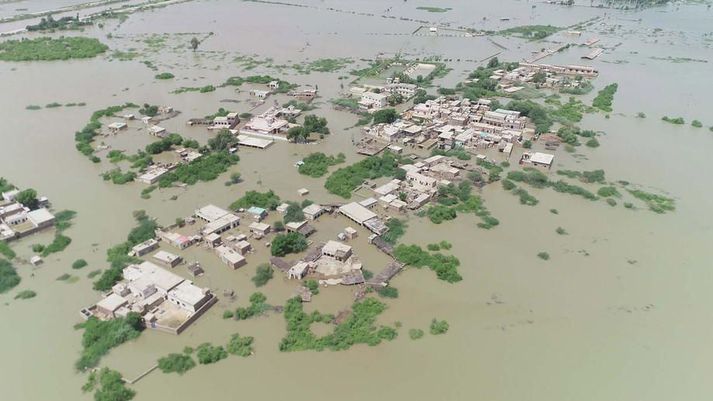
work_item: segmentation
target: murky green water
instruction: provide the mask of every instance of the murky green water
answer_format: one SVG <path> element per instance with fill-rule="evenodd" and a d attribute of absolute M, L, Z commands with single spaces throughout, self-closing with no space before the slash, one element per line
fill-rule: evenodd
<path fill-rule="evenodd" d="M 133 378 L 161 356 L 206 341 L 225 343 L 233 332 L 256 337 L 256 355 L 246 359 L 231 357 L 215 365 L 201 366 L 180 377 L 155 372 L 135 385 L 138 400 L 252 399 L 263 400 L 392 399 L 497 400 L 706 400 L 713 389 L 706 374 L 712 367 L 710 242 L 713 238 L 708 163 L 713 137 L 709 130 L 661 123 L 664 113 L 713 125 L 710 33 L 713 14 L 704 4 L 629 12 L 580 7 L 565 8 L 532 2 L 439 1 L 437 6 L 454 8 L 443 15 L 415 10 L 428 2 L 376 1 L 300 1 L 306 8 L 222 0 L 191 2 L 131 16 L 125 23 L 87 31 L 116 49 L 144 48 L 140 42 L 152 33 L 213 33 L 196 54 L 172 48 L 186 45 L 191 36 L 171 36 L 166 46 L 130 61 L 95 60 L 45 63 L 0 63 L 0 174 L 20 186 L 36 188 L 51 199 L 57 209 L 73 209 L 79 213 L 71 230 L 72 245 L 39 268 L 18 265 L 23 281 L 17 289 L 33 289 L 39 296 L 27 301 L 13 301 L 14 291 L 0 296 L 0 372 L 3 400 L 90 400 L 79 390 L 86 377 L 72 370 L 80 348 L 80 334 L 71 327 L 80 320 L 77 310 L 99 299 L 86 276 L 89 271 L 105 267 L 105 249 L 123 240 L 133 223 L 130 212 L 141 208 L 165 224 L 207 202 L 225 206 L 250 189 L 273 189 L 286 199 L 298 199 L 297 188 L 310 188 L 310 199 L 323 202 L 338 200 L 322 189 L 322 181 L 300 176 L 292 164 L 311 151 L 344 152 L 350 162 L 357 159 L 351 148 L 355 118 L 330 109 L 327 100 L 339 96 L 341 72 L 300 76 L 289 68 L 277 73 L 261 66 L 247 73 L 231 61 L 239 54 L 257 54 L 280 65 L 326 57 L 372 58 L 379 52 L 416 57 L 442 55 L 454 70 L 442 82 L 453 86 L 479 61 L 501 50 L 485 38 L 411 37 L 419 23 L 399 20 L 401 16 L 489 30 L 532 23 L 568 25 L 602 16 L 582 37 L 599 36 L 608 51 L 593 63 L 602 71 L 595 86 L 619 82 L 612 116 L 587 115 L 581 126 L 606 132 L 599 150 L 581 150 L 584 160 L 558 150 L 556 168 L 605 169 L 609 179 L 621 179 L 668 192 L 677 199 L 677 212 L 665 215 L 615 208 L 546 190 L 527 189 L 541 201 L 537 207 L 525 207 L 495 184 L 482 190 L 486 205 L 502 224 L 489 232 L 477 228 L 474 216 L 437 226 L 412 216 L 404 242 L 424 244 L 445 239 L 453 243 L 464 280 L 454 286 L 438 281 L 430 271 L 409 270 L 392 282 L 401 292 L 381 317 L 382 323 L 402 322 L 399 339 L 376 347 L 357 346 L 346 352 L 278 353 L 277 344 L 286 331 L 280 314 L 238 323 L 221 319 L 223 310 L 245 304 L 254 287 L 249 280 L 257 264 L 267 257 L 267 249 L 259 243 L 246 268 L 231 272 L 205 251 L 193 249 L 183 255 L 200 260 L 208 273 L 196 281 L 217 291 L 232 288 L 239 296 L 233 304 L 223 299 L 180 337 L 147 331 L 136 341 L 117 348 L 101 362 Z M 183 114 L 160 125 L 205 142 L 206 130 L 184 126 L 187 118 L 213 113 L 219 107 L 251 110 L 245 86 L 240 94 L 227 87 L 208 94 L 169 94 L 174 88 L 220 83 L 230 76 L 265 72 L 302 84 L 318 84 L 324 107 L 315 112 L 328 118 L 333 135 L 315 146 L 278 143 L 266 151 L 245 150 L 237 166 L 245 182 L 226 188 L 222 179 L 181 190 L 155 191 L 149 201 L 139 198 L 142 185 L 111 186 L 98 176 L 110 166 L 92 164 L 74 149 L 73 132 L 83 126 L 93 110 L 127 101 L 169 104 Z M 351 288 L 324 289 L 306 309 L 335 313 L 351 304 Z M 452 329 L 444 336 L 411 341 L 406 332 L 413 327 L 426 329 L 433 316 L 449 320 Z M 519 59 L 552 43 L 532 43 L 495 37 L 506 48 L 500 59 Z M 270 302 L 278 305 L 293 295 L 296 284 L 277 277 L 264 288 Z M 368 245 L 364 232 L 354 246 L 367 267 L 377 271 L 387 260 Z M 348 223 L 329 217 L 320 220 L 318 239 L 331 238 Z M 575 47 L 544 62 L 577 64 L 588 49 Z M 20 257 L 29 257 L 31 244 L 51 241 L 49 232 L 13 244 Z M 114 145 L 131 151 L 149 142 L 144 136 L 116 137 Z M 87 107 L 26 110 L 27 105 L 55 102 L 87 102 Z M 177 76 L 172 82 L 156 82 L 144 59 Z M 676 63 L 651 57 L 691 57 L 709 62 Z M 55 281 L 64 272 L 82 277 L 76 284 Z M 90 267 L 73 272 L 71 262 L 82 257 Z M 376 14 L 369 16 L 330 11 L 327 7 Z M 552 257 L 543 263 L 535 255 L 544 250 Z M 557 226 L 565 227 L 569 236 L 556 235 Z M 639 110 L 649 115 L 646 119 L 633 118 Z"/>

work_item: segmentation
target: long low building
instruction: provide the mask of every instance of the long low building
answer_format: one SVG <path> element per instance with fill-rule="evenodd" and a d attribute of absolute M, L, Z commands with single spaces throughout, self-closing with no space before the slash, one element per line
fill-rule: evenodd
<path fill-rule="evenodd" d="M 381 235 L 387 232 L 388 228 L 375 213 L 355 201 L 339 207 L 339 212 L 356 223 L 367 228 L 376 234 Z"/>

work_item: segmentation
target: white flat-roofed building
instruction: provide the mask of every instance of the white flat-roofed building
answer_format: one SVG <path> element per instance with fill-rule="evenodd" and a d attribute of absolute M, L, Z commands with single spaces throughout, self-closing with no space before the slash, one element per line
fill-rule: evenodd
<path fill-rule="evenodd" d="M 133 277 L 134 279 L 129 278 L 129 287 L 134 294 L 132 287 L 142 293 L 144 297 L 152 294 L 154 292 L 144 290 L 152 286 L 164 295 L 184 280 L 183 278 L 169 271 L 158 266 L 151 262 L 145 261 L 138 265 L 130 265 L 124 269 L 124 278 Z"/>
<path fill-rule="evenodd" d="M 553 154 L 542 153 L 540 152 L 536 152 L 532 154 L 529 160 L 533 165 L 545 167 L 550 168 L 553 162 L 554 156 Z"/>
<path fill-rule="evenodd" d="M 360 225 L 364 225 L 365 222 L 378 216 L 370 210 L 356 202 L 352 202 L 342 206 L 339 208 L 339 212 Z"/>
<path fill-rule="evenodd" d="M 15 201 L 15 197 L 20 193 L 20 189 L 13 189 L 2 193 L 2 198 L 6 201 L 10 202 Z"/>
<path fill-rule="evenodd" d="M 315 220 L 320 216 L 326 212 L 325 208 L 318 204 L 311 204 L 304 208 L 303 212 L 306 218 L 310 220 Z"/>
<path fill-rule="evenodd" d="M 97 311 L 107 318 L 112 318 L 116 317 L 116 312 L 122 307 L 128 304 L 128 300 L 123 297 L 114 293 L 112 293 L 100 301 L 96 305 Z"/>
<path fill-rule="evenodd" d="M 186 310 L 193 312 L 197 311 L 211 299 L 211 295 L 209 290 L 198 287 L 186 280 L 184 281 L 168 292 L 167 297 L 168 301 Z"/>
<path fill-rule="evenodd" d="M 169 232 L 159 231 L 157 234 L 159 237 L 171 245 L 177 248 L 182 250 L 187 248 L 195 243 L 196 239 L 188 236 L 173 232 Z M 197 238 L 200 239 L 200 237 Z"/>
<path fill-rule="evenodd" d="M 230 213 L 226 210 L 212 204 L 210 204 L 194 211 L 194 216 L 203 220 L 206 222 L 211 222 L 217 220 L 222 217 Z"/>
<path fill-rule="evenodd" d="M 179 256 L 162 250 L 153 255 L 154 259 L 170 267 L 174 267 L 182 262 L 182 258 Z"/>
<path fill-rule="evenodd" d="M 359 204 L 360 205 L 368 209 L 370 209 L 374 207 L 377 203 L 378 202 L 375 198 L 371 197 L 370 197 L 358 202 Z"/>
<path fill-rule="evenodd" d="M 39 229 L 49 227 L 53 225 L 55 220 L 55 216 L 50 213 L 48 209 L 44 208 L 40 208 L 27 213 L 27 218 L 33 225 L 35 227 Z"/>
<path fill-rule="evenodd" d="M 398 191 L 400 187 L 401 181 L 397 179 L 395 179 L 375 189 L 374 190 L 375 193 L 381 196 L 387 195 L 392 193 Z"/>
<path fill-rule="evenodd" d="M 426 192 L 433 191 L 437 189 L 437 180 L 431 177 L 422 174 L 417 172 L 408 171 L 406 175 L 406 179 L 413 188 L 417 190 Z"/>
<path fill-rule="evenodd" d="M 137 177 L 137 181 L 150 185 L 157 183 L 163 175 L 164 175 L 170 171 L 166 168 L 158 166 L 153 166 L 148 168 L 145 172 Z"/>
<path fill-rule="evenodd" d="M 368 92 L 364 92 L 361 96 L 359 103 L 360 108 L 367 110 L 377 110 L 385 107 L 388 103 L 388 96 L 384 94 L 380 93 Z"/>
<path fill-rule="evenodd" d="M 107 126 L 111 131 L 116 132 L 123 129 L 127 128 L 127 124 L 124 122 L 112 122 Z"/>
<path fill-rule="evenodd" d="M 215 220 L 208 223 L 202 228 L 201 233 L 204 237 L 211 234 L 220 234 L 236 227 L 239 225 L 240 218 L 232 213 L 229 213 Z"/>
<path fill-rule="evenodd" d="M 153 136 L 155 136 L 161 138 L 165 137 L 167 134 L 167 132 L 165 128 L 155 125 L 153 125 L 148 128 L 148 133 Z"/>
<path fill-rule="evenodd" d="M 308 262 L 300 261 L 291 267 L 288 271 L 288 279 L 297 279 L 299 280 L 305 277 L 313 266 L 313 264 Z"/>
<path fill-rule="evenodd" d="M 246 259 L 236 251 L 224 245 L 222 245 L 214 249 L 222 261 L 231 268 L 235 270 L 247 264 Z"/>
<path fill-rule="evenodd" d="M 322 251 L 322 255 L 330 257 L 343 262 L 347 260 L 352 254 L 352 247 L 348 245 L 336 241 L 330 240 L 323 246 Z"/>
<path fill-rule="evenodd" d="M 0 207 L 0 220 L 12 216 L 13 214 L 24 213 L 29 212 L 29 208 L 24 207 L 22 204 L 16 202 Z"/>
<path fill-rule="evenodd" d="M 152 238 L 139 244 L 135 245 L 132 249 L 130 253 L 131 256 L 141 257 L 151 252 L 159 247 L 159 242 Z"/>
<path fill-rule="evenodd" d="M 236 242 L 233 246 L 234 250 L 236 250 L 240 255 L 245 256 L 248 252 L 252 250 L 252 245 L 247 241 L 243 240 Z"/>
<path fill-rule="evenodd" d="M 270 232 L 271 226 L 268 224 L 257 222 L 253 222 L 255 223 L 250 224 L 249 229 L 251 232 L 255 234 L 260 236 L 264 236 L 268 234 Z"/>

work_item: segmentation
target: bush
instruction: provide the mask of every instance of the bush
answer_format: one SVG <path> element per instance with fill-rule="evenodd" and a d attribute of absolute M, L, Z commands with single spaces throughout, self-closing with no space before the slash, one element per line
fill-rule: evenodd
<path fill-rule="evenodd" d="M 0 43 L 0 60 L 5 61 L 36 61 L 65 60 L 72 59 L 91 58 L 106 51 L 108 47 L 97 40 L 93 38 L 79 37 L 61 37 L 57 38 L 43 37 L 33 39 L 9 40 Z"/>
<path fill-rule="evenodd" d="M 413 340 L 421 339 L 424 335 L 424 331 L 420 329 L 410 329 L 409 332 L 409 337 Z"/>
<path fill-rule="evenodd" d="M 273 240 L 271 244 L 271 255 L 281 257 L 291 253 L 298 253 L 304 251 L 308 246 L 305 236 L 296 232 L 293 232 L 285 234 L 278 234 Z"/>
<path fill-rule="evenodd" d="M 24 290 L 19 292 L 15 295 L 14 299 L 21 299 L 21 300 L 34 298 L 37 294 L 35 291 L 29 290 Z"/>
<path fill-rule="evenodd" d="M 397 336 L 396 329 L 386 326 L 376 327 L 376 318 L 385 310 L 386 305 L 373 298 L 369 298 L 353 304 L 350 316 L 342 323 L 336 326 L 332 333 L 320 338 L 314 335 L 310 329 L 311 324 L 315 322 L 331 322 L 334 316 L 322 314 L 316 311 L 310 314 L 305 313 L 300 298 L 291 298 L 286 304 L 284 314 L 287 324 L 287 334 L 282 340 L 279 346 L 280 351 L 286 352 L 293 351 L 330 349 L 335 351 L 348 349 L 355 344 L 366 344 L 372 346 L 380 344 L 382 340 L 392 340 Z"/>
<path fill-rule="evenodd" d="M 246 320 L 255 316 L 262 314 L 271 307 L 266 303 L 266 299 L 265 295 L 259 292 L 255 292 L 249 297 L 250 305 L 246 308 L 240 307 L 236 309 L 235 316 L 235 320 Z"/>
<path fill-rule="evenodd" d="M 463 280 L 457 269 L 461 262 L 455 256 L 448 256 L 438 253 L 431 254 L 416 245 L 407 246 L 402 244 L 395 248 L 394 255 L 399 262 L 418 268 L 427 267 L 436 273 L 437 277 L 442 280 L 446 281 L 450 283 L 454 283 Z"/>
<path fill-rule="evenodd" d="M 101 358 L 110 351 L 110 349 L 130 340 L 137 338 L 143 329 L 140 315 L 134 312 L 129 312 L 125 318 L 117 318 L 106 321 L 101 321 L 94 317 L 90 317 L 87 321 L 79 325 L 79 328 L 83 328 L 82 344 L 83 348 L 80 359 L 75 364 L 76 368 L 82 370 L 96 366 Z"/>
<path fill-rule="evenodd" d="M 375 179 L 387 176 L 391 177 L 397 175 L 398 165 L 398 157 L 389 152 L 385 152 L 382 156 L 374 156 L 368 157 L 350 166 L 338 169 L 329 176 L 325 183 L 325 187 L 329 192 L 347 199 L 351 197 L 351 192 L 363 183 L 368 179 Z"/>
<path fill-rule="evenodd" d="M 593 100 L 592 106 L 606 112 L 611 112 L 614 95 L 618 88 L 618 84 L 614 83 L 607 86 L 598 92 L 598 94 Z"/>
<path fill-rule="evenodd" d="M 273 269 L 271 265 L 266 263 L 264 263 L 257 266 L 256 273 L 252 280 L 256 287 L 264 286 L 267 282 L 273 278 Z"/>
<path fill-rule="evenodd" d="M 231 354 L 246 357 L 250 356 L 253 352 L 253 348 L 252 345 L 254 341 L 254 338 L 249 336 L 243 337 L 236 333 L 231 338 L 227 346 L 227 352 Z"/>
<path fill-rule="evenodd" d="M 449 330 L 449 326 L 448 322 L 444 320 L 440 320 L 440 321 L 434 318 L 431 323 L 430 326 L 430 333 L 433 335 L 437 335 L 444 334 Z"/>
<path fill-rule="evenodd" d="M 567 235 L 567 231 L 563 228 L 561 227 L 557 227 L 556 232 L 557 234 L 562 235 Z"/>
<path fill-rule="evenodd" d="M 691 122 L 691 126 L 696 128 L 700 128 L 704 126 L 703 125 L 699 120 L 694 120 Z"/>
<path fill-rule="evenodd" d="M 63 250 L 71 243 L 71 238 L 70 238 L 59 233 L 57 233 L 54 238 L 53 242 L 46 246 L 41 254 L 44 258 L 45 257 L 53 253 L 61 252 Z"/>
<path fill-rule="evenodd" d="M 315 280 L 307 280 L 304 282 L 304 286 L 314 295 L 320 294 L 319 293 L 319 285 L 317 281 Z"/>
<path fill-rule="evenodd" d="M 174 74 L 173 74 L 169 72 L 165 72 L 155 75 L 155 78 L 160 80 L 164 80 L 171 79 L 175 77 Z"/>
<path fill-rule="evenodd" d="M 597 192 L 597 194 L 601 197 L 611 197 L 613 196 L 620 197 L 621 195 L 617 189 L 615 187 L 611 186 L 605 186 L 600 188 Z"/>
<path fill-rule="evenodd" d="M 321 177 L 327 173 L 329 167 L 344 162 L 346 156 L 342 153 L 339 153 L 336 157 L 332 156 L 328 156 L 323 153 L 312 153 L 303 159 L 303 164 L 299 166 L 298 171 L 300 174 L 307 175 L 314 178 L 318 178 Z"/>
<path fill-rule="evenodd" d="M 209 343 L 203 343 L 196 348 L 196 356 L 200 364 L 210 364 L 215 363 L 223 359 L 227 358 L 228 354 L 222 346 L 214 346 Z"/>
<path fill-rule="evenodd" d="M 388 243 L 392 245 L 396 244 L 399 239 L 404 235 L 407 227 L 406 223 L 402 220 L 395 218 L 391 218 L 386 222 L 386 226 L 390 229 L 386 233 L 382 235 L 382 239 Z"/>
<path fill-rule="evenodd" d="M 14 267 L 9 261 L 0 258 L 0 294 L 5 293 L 19 284 L 21 280 Z"/>
<path fill-rule="evenodd" d="M 545 252 L 541 252 L 537 254 L 538 258 L 542 259 L 543 260 L 549 260 L 550 258 L 550 257 L 549 253 Z"/>
<path fill-rule="evenodd" d="M 196 366 L 196 364 L 192 357 L 188 355 L 179 353 L 172 353 L 164 357 L 160 358 L 158 361 L 158 366 L 160 370 L 164 373 L 177 373 L 181 375 Z"/>
<path fill-rule="evenodd" d="M 105 367 L 100 370 L 98 376 L 99 389 L 98 387 L 94 395 L 94 401 L 130 401 L 135 395 L 135 391 L 127 388 L 120 373 L 109 369 Z M 95 389 L 97 382 L 97 375 L 93 372 L 92 372 L 88 383 L 83 386 L 83 391 L 89 391 Z"/>
<path fill-rule="evenodd" d="M 87 266 L 89 264 L 83 259 L 79 259 L 75 261 L 74 261 L 72 265 L 72 269 L 81 269 Z"/>
<path fill-rule="evenodd" d="M 230 205 L 230 208 L 234 210 L 245 209 L 255 206 L 271 210 L 275 210 L 280 204 L 280 198 L 271 190 L 263 193 L 255 191 L 249 191 L 242 197 Z"/>
<path fill-rule="evenodd" d="M 388 298 L 398 298 L 399 294 L 399 292 L 397 288 L 391 287 L 381 287 L 376 290 L 376 291 L 381 297 Z"/>

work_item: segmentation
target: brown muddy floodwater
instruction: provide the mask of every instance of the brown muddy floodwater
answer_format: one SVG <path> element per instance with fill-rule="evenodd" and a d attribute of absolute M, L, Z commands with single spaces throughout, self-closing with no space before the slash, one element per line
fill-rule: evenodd
<path fill-rule="evenodd" d="M 199 366 L 182 376 L 153 373 L 131 387 L 137 391 L 136 401 L 185 401 L 201 399 L 302 400 L 496 400 L 501 401 L 710 400 L 713 389 L 708 373 L 713 369 L 713 275 L 710 268 L 713 218 L 709 163 L 713 149 L 711 72 L 713 12 L 704 4 L 678 5 L 635 12 L 519 1 L 344 1 L 290 0 L 306 7 L 222 0 L 188 2 L 129 16 L 83 32 L 110 45 L 110 52 L 93 60 L 0 64 L 0 174 L 21 187 L 33 187 L 51 199 L 55 208 L 79 212 L 68 232 L 73 244 L 38 268 L 17 264 L 23 283 L 0 298 L 0 399 L 7 401 L 88 400 L 93 396 L 80 392 L 86 376 L 72 367 L 80 352 L 79 309 L 99 299 L 86 274 L 106 267 L 105 249 L 122 241 L 133 224 L 131 212 L 142 208 L 164 225 L 208 202 L 225 207 L 249 189 L 274 190 L 284 199 L 298 200 L 297 189 L 307 187 L 316 202 L 338 201 L 323 188 L 323 180 L 298 175 L 294 163 L 310 152 L 345 153 L 349 163 L 359 159 L 352 147 L 356 117 L 330 108 L 329 100 L 339 96 L 341 77 L 380 53 L 410 57 L 441 56 L 454 71 L 436 83 L 452 87 L 489 56 L 499 52 L 501 60 L 518 60 L 564 39 L 562 32 L 541 43 L 493 36 L 502 49 L 485 37 L 411 36 L 421 24 L 407 19 L 490 30 L 529 24 L 569 25 L 599 17 L 582 35 L 600 37 L 607 52 L 591 63 L 601 71 L 595 87 L 619 82 L 612 115 L 587 114 L 580 126 L 605 132 L 599 149 L 578 148 L 576 155 L 558 150 L 554 169 L 605 170 L 609 180 L 621 179 L 670 194 L 677 201 L 677 211 L 659 216 L 641 207 L 630 210 L 547 190 L 528 189 L 541 203 L 527 208 L 498 185 L 485 186 L 481 196 L 501 225 L 491 230 L 477 229 L 474 215 L 437 225 L 411 215 L 403 242 L 423 245 L 448 239 L 461 263 L 462 283 L 439 282 L 431 271 L 410 269 L 393 280 L 400 293 L 379 320 L 384 324 L 402 323 L 398 339 L 373 347 L 358 345 L 347 351 L 280 353 L 276 347 L 286 331 L 284 319 L 279 313 L 243 322 L 221 319 L 223 310 L 246 304 L 255 267 L 267 258 L 268 249 L 261 243 L 245 268 L 232 272 L 204 250 L 192 248 L 181 255 L 201 261 L 207 274 L 195 281 L 221 295 L 224 288 L 236 290 L 237 301 L 222 300 L 180 337 L 146 330 L 138 340 L 117 347 L 100 363 L 133 378 L 163 356 L 206 341 L 224 344 L 234 332 L 256 337 L 255 355 L 249 358 L 232 357 L 213 365 Z M 246 87 L 221 88 L 211 93 L 170 94 L 176 87 L 218 84 L 230 76 L 266 73 L 295 83 L 319 86 L 321 107 L 313 112 L 327 118 L 332 134 L 318 144 L 298 145 L 279 142 L 266 151 L 242 150 L 236 167 L 245 182 L 228 187 L 222 185 L 229 175 L 187 188 L 154 191 L 150 200 L 140 199 L 141 184 L 111 185 L 98 176 L 111 165 L 94 165 L 74 149 L 73 133 L 85 124 L 93 110 L 128 101 L 171 105 L 183 114 L 160 125 L 205 143 L 209 136 L 204 129 L 184 126 L 187 118 L 211 114 L 221 107 L 244 112 L 252 110 Z M 305 309 L 334 313 L 351 305 L 350 288 L 326 288 Z M 348 57 L 354 61 L 340 72 L 301 74 L 286 65 L 324 58 Z M 283 304 L 297 286 L 277 275 L 263 290 L 271 304 Z M 368 269 L 377 271 L 387 260 L 366 243 L 366 231 L 353 245 Z M 426 328 L 434 316 L 449 321 L 448 334 L 409 340 L 408 328 Z M 144 133 L 128 131 L 105 141 L 132 152 L 149 142 Z M 319 222 L 317 240 L 332 238 L 349 222 L 328 216 Z M 589 49 L 575 46 L 542 62 L 578 64 Z M 29 258 L 33 243 L 49 243 L 52 233 L 43 233 L 12 244 L 20 257 Z M 659 121 L 663 114 L 701 120 L 706 127 L 675 126 Z M 25 110 L 26 105 L 55 103 L 86 102 L 86 107 Z M 20 288 L 38 292 L 35 299 L 18 301 L 12 299 Z M 192 35 L 207 38 L 195 54 L 186 47 Z M 258 62 L 249 72 L 234 58 L 253 55 Z M 123 61 L 111 56 L 114 50 L 138 52 L 134 60 Z M 416 9 L 420 6 L 451 7 L 447 13 L 433 13 Z M 153 79 L 161 71 L 172 71 L 177 77 L 167 82 Z M 84 270 L 71 270 L 71 263 L 81 257 L 90 263 Z M 3 17 L 26 2 L 2 3 Z M 165 42 L 152 47 L 144 40 L 165 34 Z M 80 278 L 75 282 L 56 281 L 64 272 Z M 535 256 L 542 250 L 552 255 L 546 263 Z M 75 3 L 54 1 L 46 9 Z M 560 225 L 569 235 L 555 234 Z"/>

